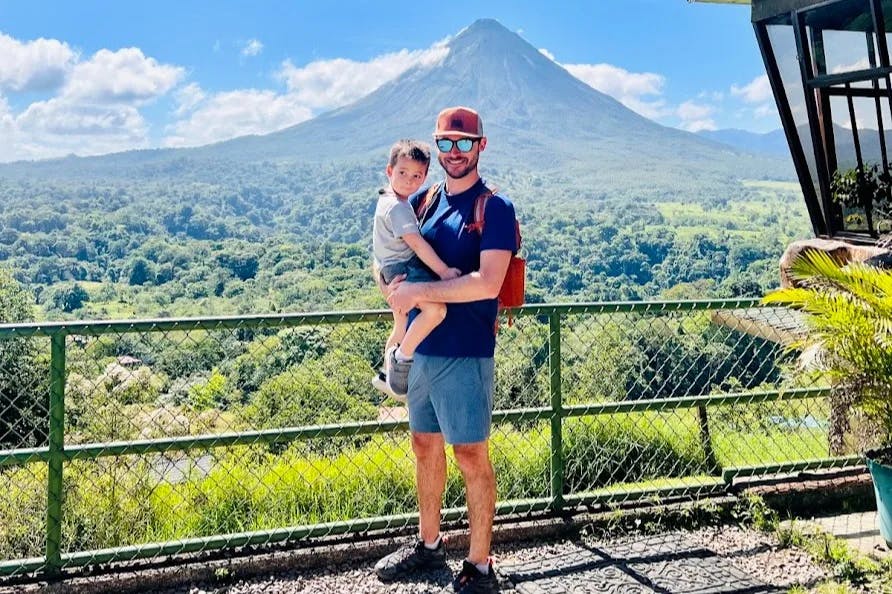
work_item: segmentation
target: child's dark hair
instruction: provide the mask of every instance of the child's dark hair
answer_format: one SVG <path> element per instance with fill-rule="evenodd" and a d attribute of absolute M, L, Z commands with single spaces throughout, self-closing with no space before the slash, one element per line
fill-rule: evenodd
<path fill-rule="evenodd" d="M 428 168 L 431 160 L 430 151 L 430 146 L 426 143 L 417 140 L 409 139 L 401 139 L 394 144 L 391 148 L 389 160 L 389 166 L 394 167 L 400 157 L 406 157 L 412 160 L 423 164 Z"/>

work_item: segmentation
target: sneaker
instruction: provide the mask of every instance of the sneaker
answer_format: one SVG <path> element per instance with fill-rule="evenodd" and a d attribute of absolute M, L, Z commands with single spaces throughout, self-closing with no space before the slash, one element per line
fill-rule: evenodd
<path fill-rule="evenodd" d="M 372 385 L 378 390 L 390 398 L 402 402 L 406 401 L 406 395 L 397 395 L 387 386 L 386 373 L 380 369 L 376 376 L 372 380 Z"/>
<path fill-rule="evenodd" d="M 490 560 L 488 573 L 484 574 L 479 571 L 476 566 L 467 560 L 464 560 L 461 570 L 452 583 L 452 591 L 463 594 L 480 593 L 492 593 L 499 592 L 498 580 Z"/>
<path fill-rule="evenodd" d="M 405 573 L 418 569 L 438 569 L 447 567 L 445 548 L 442 538 L 436 549 L 428 549 L 419 537 L 414 543 L 407 544 L 378 561 L 375 566 L 375 572 L 381 581 L 390 581 Z"/>
<path fill-rule="evenodd" d="M 411 360 L 407 361 L 403 361 L 397 360 L 396 355 L 397 347 L 391 347 L 387 353 L 387 365 L 386 382 L 391 391 L 400 396 L 405 396 L 408 391 L 408 377 L 412 362 Z"/>

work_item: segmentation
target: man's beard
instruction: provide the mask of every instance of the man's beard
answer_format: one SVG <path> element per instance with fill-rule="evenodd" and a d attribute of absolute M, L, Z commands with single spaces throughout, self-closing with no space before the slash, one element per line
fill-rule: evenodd
<path fill-rule="evenodd" d="M 447 165 L 446 160 L 448 156 L 442 154 L 438 156 L 438 161 L 448 176 L 454 179 L 460 179 L 465 177 L 473 171 L 475 171 L 478 163 L 479 154 L 475 154 L 472 158 L 466 158 L 467 164 L 462 168 L 454 171 L 450 170 L 450 167 L 455 167 Z"/>

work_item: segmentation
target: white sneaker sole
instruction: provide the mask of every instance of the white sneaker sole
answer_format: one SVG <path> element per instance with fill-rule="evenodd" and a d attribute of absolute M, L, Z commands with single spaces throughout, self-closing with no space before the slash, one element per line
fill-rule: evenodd
<path fill-rule="evenodd" d="M 386 381 L 382 380 L 378 377 L 372 378 L 372 385 L 381 392 L 393 399 L 405 403 L 406 401 L 406 396 L 404 395 L 401 396 L 394 393 L 387 385 Z"/>

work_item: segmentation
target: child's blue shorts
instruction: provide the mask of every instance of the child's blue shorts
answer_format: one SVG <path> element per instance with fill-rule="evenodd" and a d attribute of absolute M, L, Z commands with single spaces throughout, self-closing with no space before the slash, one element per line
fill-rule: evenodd
<path fill-rule="evenodd" d="M 436 275 L 431 272 L 417 256 L 413 256 L 412 258 L 406 261 L 389 264 L 380 268 L 379 273 L 385 285 L 389 284 L 396 276 L 403 274 L 407 275 L 406 282 L 427 282 L 440 280 Z"/>

